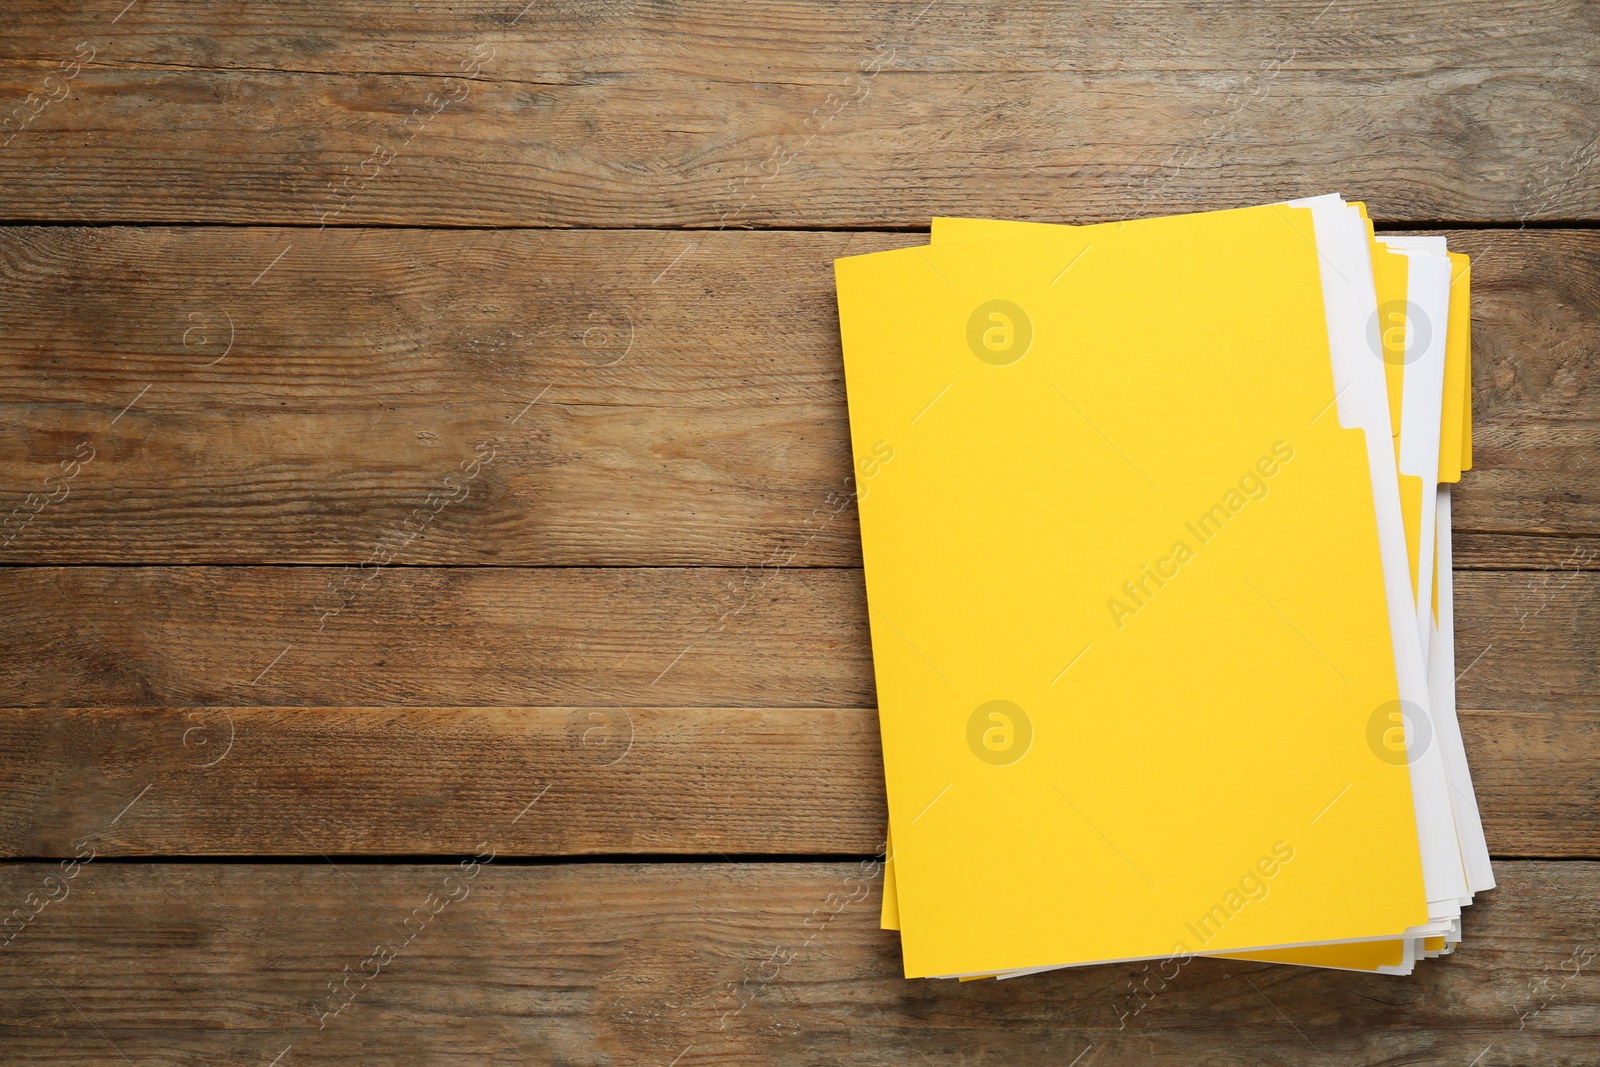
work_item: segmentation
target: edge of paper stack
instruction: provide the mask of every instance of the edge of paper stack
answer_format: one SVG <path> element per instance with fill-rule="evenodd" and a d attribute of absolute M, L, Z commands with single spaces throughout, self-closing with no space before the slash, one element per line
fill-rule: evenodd
<path fill-rule="evenodd" d="M 1377 235 L 1360 204 L 1329 195 L 1266 206 L 1080 227 L 958 218 L 935 218 L 929 244 L 835 261 L 890 822 L 881 926 L 900 931 L 906 977 L 1007 978 L 1063 967 L 1208 955 L 1402 975 L 1461 944 L 1461 910 L 1495 884 L 1456 715 L 1449 489 L 1471 465 L 1469 261 L 1441 238 Z"/>

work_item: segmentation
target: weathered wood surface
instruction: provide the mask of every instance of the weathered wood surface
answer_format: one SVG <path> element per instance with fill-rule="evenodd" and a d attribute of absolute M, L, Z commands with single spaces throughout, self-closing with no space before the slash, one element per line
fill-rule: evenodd
<path fill-rule="evenodd" d="M 497 842 L 501 852 L 525 856 L 610 853 L 865 854 L 881 846 L 886 815 L 874 709 L 452 708 L 183 708 L 0 711 L 0 855 L 71 856 L 76 843 L 93 836 L 102 855 L 191 855 L 446 854 L 473 850 L 487 826 L 512 821 Z M 1543 819 L 1546 833 L 1513 838 L 1522 847 L 1562 831 L 1554 814 Z"/>
<path fill-rule="evenodd" d="M 0 567 L 0 707 L 99 706 L 360 706 L 865 707 L 875 702 L 861 572 L 844 569 L 785 570 L 516 568 L 386 568 L 364 580 L 357 569 L 224 567 Z M 1457 649 L 1460 707 L 1517 711 L 1592 710 L 1600 682 L 1600 573 L 1464 572 L 1457 575 Z M 320 620 L 318 605 L 338 606 L 330 586 L 343 577 L 353 584 L 343 609 Z"/>
<path fill-rule="evenodd" d="M 0 1032 L 10 1064 L 221 1064 L 416 1063 L 433 1064 L 909 1064 L 1117 1063 L 1283 1065 L 1444 1063 L 1480 1067 L 1593 1064 L 1600 1014 L 1594 958 L 1600 951 L 1600 867 L 1591 863 L 1500 863 L 1500 886 L 1467 911 L 1463 948 L 1402 978 L 1198 959 L 1175 972 L 1133 964 L 1076 969 L 1000 983 L 903 980 L 895 934 L 877 930 L 879 884 L 873 862 L 820 864 L 468 866 L 351 865 L 292 865 L 85 865 L 0 953 Z M 0 900 L 22 904 L 56 865 L 0 865 Z M 491 843 L 504 831 L 503 819 L 481 830 Z M 1148 982 L 1143 1002 L 1129 982 Z"/>
<path fill-rule="evenodd" d="M 0 551 L 4 562 L 157 563 L 359 563 L 388 545 L 404 564 L 649 565 L 857 565 L 860 560 L 831 272 L 833 258 L 926 240 L 922 235 L 807 233 L 527 232 L 21 227 L 0 232 L 0 511 L 25 524 Z M 1451 242 L 1474 255 L 1475 460 L 1456 497 L 1457 565 L 1466 568 L 1600 568 L 1600 236 L 1588 231 L 1451 231 Z M 421 524 L 413 517 L 441 492 L 451 499 Z M 77 475 L 61 484 L 62 464 L 78 458 Z M 492 455 L 463 481 L 463 466 Z"/>
<path fill-rule="evenodd" d="M 0 521 L 0 855 L 36 859 L 0 864 L 0 1061 L 30 1064 L 784 1064 L 1592 1064 L 1600 1017 L 1600 481 L 1600 239 L 1593 230 L 1460 227 L 1600 221 L 1600 15 L 1577 0 L 1429 3 L 867 3 L 468 0 L 434 9 L 337 0 L 16 2 L 0 13 L 0 220 L 67 224 L 0 227 Z M 885 819 L 830 271 L 833 257 L 914 243 L 934 213 L 1086 221 L 1258 202 L 1336 189 L 1364 198 L 1385 227 L 1441 223 L 1474 260 L 1475 460 L 1455 500 L 1460 695 L 1464 731 L 1491 845 L 1499 860 L 1500 887 L 1469 911 L 1463 951 L 1406 980 L 1197 960 L 1138 1010 L 1141 965 L 1076 970 L 1009 983 L 905 983 L 895 936 L 878 931 L 875 870 L 820 859 L 876 851 Z M 456 868 L 405 859 L 498 852 L 415 938 L 416 915 Z M 342 1010 L 329 985 L 360 969 L 379 943 L 404 947 Z M 810 858 L 811 863 L 592 862 L 625 854 Z M 53 856 L 96 854 L 65 883 Z M 288 858 L 286 863 L 182 862 L 217 856 Z"/>
<path fill-rule="evenodd" d="M 521 814 L 499 842 L 502 853 L 526 856 L 597 854 L 864 854 L 881 846 L 886 817 L 875 709 L 519 708 L 230 708 L 18 709 L 0 714 L 0 856 L 70 857 L 79 842 L 92 838 L 101 856 L 178 856 L 442 855 L 472 851 L 487 826 Z M 1490 848 L 1495 855 L 1600 858 L 1600 709 L 1555 712 L 1468 711 L 1460 716 Z"/>
<path fill-rule="evenodd" d="M 832 4 L 823 18 L 810 5 L 772 0 L 693 4 L 477 2 L 399 12 L 370 1 L 195 5 L 149 0 L 72 5 L 29 0 L 6 5 L 0 93 L 15 118 L 0 160 L 7 219 L 365 225 L 890 227 L 923 225 L 934 212 L 1081 220 L 1230 206 L 1338 189 L 1364 196 L 1380 219 L 1490 221 L 1600 218 L 1596 115 L 1600 115 L 1600 25 L 1586 2 L 1184 4 L 1062 0 L 999 8 L 979 0 Z"/>

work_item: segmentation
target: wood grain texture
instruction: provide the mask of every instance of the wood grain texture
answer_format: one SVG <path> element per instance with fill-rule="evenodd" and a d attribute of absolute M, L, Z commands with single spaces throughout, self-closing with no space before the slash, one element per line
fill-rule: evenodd
<path fill-rule="evenodd" d="M 0 855 L 71 856 L 76 843 L 93 836 L 101 855 L 405 855 L 471 852 L 490 827 L 508 826 L 496 843 L 501 852 L 526 856 L 617 853 L 862 854 L 881 846 L 886 816 L 874 709 L 451 708 L 181 708 L 0 711 Z"/>
<path fill-rule="evenodd" d="M 1600 751 L 1600 709 L 1596 710 L 1561 712 L 1518 712 L 1462 711 L 1459 716 L 1486 836 L 1495 855 L 1600 858 Z"/>
<path fill-rule="evenodd" d="M 480 0 L 422 7 L 360 0 L 108 0 L 74 5 L 8 0 L 0 14 L 0 857 L 0 943 L 0 1061 L 27 1065 L 698 1064 L 1594 1064 L 1600 922 L 1600 241 L 1595 230 L 1461 228 L 1600 221 L 1600 6 L 1575 0 L 1440 3 L 992 2 Z M 1167 983 L 1139 964 L 1082 969 L 1002 984 L 902 981 L 897 937 L 878 930 L 878 865 L 823 861 L 878 851 L 885 814 L 830 260 L 915 242 L 934 213 L 1084 221 L 1245 204 L 1337 189 L 1366 200 L 1382 226 L 1441 224 L 1474 259 L 1476 461 L 1456 497 L 1460 693 L 1464 731 L 1500 883 L 1468 912 L 1462 952 L 1401 979 L 1197 960 Z M 358 979 L 379 944 L 396 953 L 376 978 Z M 94 852 L 70 877 L 53 859 Z M 415 861 L 495 854 L 480 866 Z"/>
<path fill-rule="evenodd" d="M 83 865 L 61 901 L 48 905 L 0 953 L 0 1027 L 10 1064 L 243 1064 L 349 1063 L 698 1065 L 763 1063 L 809 1065 L 1068 1063 L 1091 1047 L 1087 1063 L 1285 1065 L 1449 1063 L 1591 1065 L 1599 1020 L 1593 958 L 1600 949 L 1600 868 L 1590 863 L 1503 862 L 1499 886 L 1467 911 L 1463 948 L 1402 978 L 1195 959 L 1166 982 L 1142 964 L 1081 968 L 1000 983 L 903 980 L 896 934 L 877 929 L 879 884 L 872 864 L 478 866 L 469 880 L 454 866 L 317 864 L 280 865 Z M 23 902 L 55 865 L 0 865 L 0 900 Z M 1136 1015 L 1130 981 L 1146 981 L 1153 996 Z M 382 947 L 394 958 L 364 965 Z"/>
<path fill-rule="evenodd" d="M 516 226 L 920 226 L 935 212 L 1078 220 L 1234 206 L 1338 189 L 1364 196 L 1381 220 L 1496 220 L 1600 218 L 1596 115 L 1600 113 L 1600 24 L 1591 5 L 1574 0 L 1391 4 L 1296 0 L 1284 4 L 1036 2 L 999 10 L 980 0 L 829 4 L 828 14 L 783 0 L 683 4 L 475 2 L 403 13 L 367 0 L 193 6 L 170 0 L 68 7 L 33 0 L 8 6 L 1 93 L 17 117 L 0 162 L 10 219 Z M 94 57 L 69 80 L 45 81 L 83 45 Z"/>
<path fill-rule="evenodd" d="M 794 552 L 797 564 L 859 562 L 854 516 L 829 502 L 849 495 L 850 453 L 830 266 L 836 256 L 912 242 L 916 237 L 836 234 L 503 233 L 335 231 L 312 237 L 279 230 L 15 229 L 0 237 L 5 282 L 27 302 L 8 305 L 0 337 L 0 417 L 8 513 L 86 441 L 94 453 L 62 501 L 42 513 L 4 552 L 12 559 L 129 561 L 127 552 L 166 562 L 361 562 L 484 447 L 496 452 L 463 499 L 452 502 L 400 556 L 402 563 L 760 564 L 774 553 Z"/>
<path fill-rule="evenodd" d="M 0 713 L 0 856 L 65 857 L 90 837 L 101 856 L 200 856 L 438 855 L 471 852 L 489 828 L 513 820 L 498 846 L 502 853 L 523 856 L 602 854 L 866 854 L 882 845 L 886 814 L 875 709 L 236 708 L 21 709 Z M 1495 855 L 1600 858 L 1600 710 L 1559 712 L 1465 711 L 1462 724 L 1490 848 Z"/>
<path fill-rule="evenodd" d="M 709 569 L 451 569 L 183 568 L 0 569 L 0 609 L 6 616 L 0 706 L 174 705 L 433 706 L 442 705 L 848 707 L 872 704 L 872 678 L 860 571 L 824 570 L 760 573 Z"/>
<path fill-rule="evenodd" d="M 253 706 L 864 707 L 875 703 L 864 592 L 859 570 L 783 570 L 514 568 L 388 568 L 362 573 L 353 568 L 11 568 L 0 570 L 0 707 L 97 706 Z M 1549 586 L 1534 572 L 1463 572 L 1457 575 L 1457 649 L 1459 706 L 1517 711 L 1592 710 L 1600 682 L 1600 573 L 1571 571 Z M 343 578 L 355 583 L 346 606 L 319 629 L 318 604 L 336 604 L 328 589 Z"/>
<path fill-rule="evenodd" d="M 922 235 L 810 233 L 523 232 L 23 227 L 0 234 L 0 515 L 21 528 L 1 535 L 0 561 L 65 563 L 359 563 L 388 545 L 402 564 L 855 566 L 860 559 L 831 271 L 833 258 L 923 241 Z M 1457 565 L 1464 568 L 1595 569 L 1600 556 L 1600 234 L 1574 231 L 1450 231 L 1451 243 L 1474 255 L 1475 461 L 1456 494 Z M 450 503 L 420 524 L 413 515 L 449 485 Z M 464 463 L 493 454 L 459 495 Z M 63 486 L 61 463 L 89 457 Z"/>
<path fill-rule="evenodd" d="M 0 671 L 9 772 L 1 841 L 7 854 L 61 854 L 150 783 L 159 785 L 107 846 L 129 854 L 429 853 L 467 846 L 481 821 L 552 787 L 548 808 L 562 817 L 527 827 L 522 854 L 605 852 L 859 852 L 875 846 L 883 814 L 872 694 L 859 572 L 829 569 L 753 574 L 713 570 L 385 569 L 317 629 L 332 572 L 323 568 L 75 568 L 0 571 L 0 605 L 9 621 Z M 1597 576 L 1592 573 L 1464 572 L 1457 577 L 1461 706 L 1501 708 L 1461 716 L 1492 846 L 1501 855 L 1598 856 Z M 442 708 L 431 705 L 593 703 L 594 709 Z M 23 706 L 131 704 L 145 709 L 62 711 Z M 703 707 L 648 711 L 650 698 Z M 633 742 L 619 763 L 608 758 L 625 733 Z M 330 698 L 374 708 L 317 709 Z M 299 816 L 285 823 L 282 806 L 292 798 Z"/>

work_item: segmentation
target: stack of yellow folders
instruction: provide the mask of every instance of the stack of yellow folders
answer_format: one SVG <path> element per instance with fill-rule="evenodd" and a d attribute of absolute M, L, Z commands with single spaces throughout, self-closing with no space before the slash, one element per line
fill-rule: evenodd
<path fill-rule="evenodd" d="M 890 821 L 883 926 L 899 930 L 907 977 L 987 977 L 1103 962 L 1215 955 L 1400 974 L 1460 943 L 1462 907 L 1494 883 L 1454 709 L 1448 486 L 1470 465 L 1467 263 L 1439 238 L 1376 236 L 1361 205 L 1333 195 L 1259 207 L 1082 227 L 936 218 L 930 244 L 838 260 L 836 275 Z"/>

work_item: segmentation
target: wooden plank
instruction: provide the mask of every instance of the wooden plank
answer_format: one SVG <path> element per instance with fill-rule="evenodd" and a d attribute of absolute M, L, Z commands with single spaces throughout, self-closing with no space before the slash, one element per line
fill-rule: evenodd
<path fill-rule="evenodd" d="M 1535 566 L 1553 573 L 1597 565 L 1600 545 L 1593 536 L 1600 522 L 1600 495 L 1587 495 L 1600 484 L 1593 474 L 1600 455 L 1600 390 L 1589 370 L 1600 356 L 1600 321 L 1577 309 L 1600 305 L 1600 240 L 1540 240 L 1538 234 L 1492 235 L 1453 231 L 1448 234 L 1452 247 L 1473 256 L 1473 466 L 1453 494 L 1453 526 L 1464 533 L 1457 566 Z M 1549 252 L 1547 281 L 1534 282 L 1540 251 Z M 1506 271 L 1507 258 L 1525 258 L 1523 270 Z M 1577 519 L 1570 526 L 1558 515 Z"/>
<path fill-rule="evenodd" d="M 875 710 L 870 709 L 274 708 L 25 710 L 0 713 L 0 855 L 64 856 L 138 800 L 97 842 L 102 855 L 258 855 L 443 854 L 472 850 L 499 813 L 526 811 L 498 842 L 502 852 L 523 855 L 643 853 L 745 854 L 870 852 L 882 843 L 885 812 Z"/>
<path fill-rule="evenodd" d="M 837 569 L 734 571 L 712 569 L 389 568 L 364 579 L 355 568 L 50 568 L 0 567 L 0 707 L 83 706 L 501 706 L 866 707 L 875 703 L 861 572 Z M 1457 575 L 1457 649 L 1460 707 L 1522 711 L 1592 709 L 1600 683 L 1600 572 L 1571 573 L 1550 587 L 1528 572 L 1463 572 Z"/>
<path fill-rule="evenodd" d="M 915 241 L 915 237 L 792 234 L 536 233 L 333 231 L 310 238 L 292 232 L 221 229 L 23 229 L 0 234 L 1 279 L 15 297 L 0 314 L 0 419 L 13 448 L 0 449 L 7 514 L 77 453 L 89 458 L 59 505 L 51 505 L 5 550 L 11 559 L 128 561 L 129 553 L 166 562 L 359 562 L 419 524 L 423 533 L 402 548 L 402 563 L 762 563 L 772 553 L 795 552 L 799 564 L 859 562 L 849 491 L 849 444 L 831 284 L 833 257 Z M 451 499 L 437 517 L 414 517 L 441 490 Z M 463 464 L 492 455 L 460 492 Z"/>
<path fill-rule="evenodd" d="M 1323 0 L 1264 5 L 1037 1 L 999 16 L 981 0 L 886 6 L 863 0 L 829 6 L 828 18 L 787 0 L 703 3 L 665 9 L 635 4 L 476 2 L 401 14 L 367 0 L 207 6 L 145 0 L 119 15 L 112 3 L 93 13 L 33 0 L 9 6 L 0 93 L 12 106 L 0 168 L 10 219 L 516 226 L 921 226 L 935 212 L 1081 220 L 1230 206 L 1338 189 L 1364 197 L 1382 220 L 1496 220 L 1600 218 L 1595 115 L 1600 112 L 1599 31 L 1583 2 L 1356 4 L 1329 10 Z"/>
<path fill-rule="evenodd" d="M 849 492 L 850 448 L 830 272 L 834 257 L 923 241 L 920 235 L 786 233 L 293 231 L 228 228 L 46 228 L 0 230 L 0 491 L 0 513 L 12 522 L 0 560 L 44 563 L 357 563 L 389 551 L 402 564 L 857 565 L 861 556 Z M 1600 234 L 1568 231 L 1451 231 L 1451 241 L 1474 255 L 1476 464 L 1457 492 L 1458 566 L 1557 570 L 1600 566 L 1600 482 L 1586 474 L 1600 463 L 1600 380 L 1590 373 L 1600 349 Z"/>
<path fill-rule="evenodd" d="M 85 865 L 0 953 L 1 1028 L 11 1064 L 223 1063 L 265 1065 L 327 1062 L 725 1064 L 1071 1063 L 1116 1063 L 1282 1065 L 1449 1063 L 1488 1066 L 1591 1063 L 1600 1011 L 1594 993 L 1600 874 L 1595 863 L 1501 863 L 1500 886 L 1467 911 L 1464 946 L 1451 958 L 1422 962 L 1408 979 L 1213 960 L 1080 968 L 1001 983 L 903 980 L 896 934 L 879 930 L 876 863 L 829 864 L 468 866 L 350 865 Z M 0 865 L 0 900 L 25 902 L 55 865 Z"/>
<path fill-rule="evenodd" d="M 1600 858 L 1600 710 L 1556 712 L 1461 711 L 1461 725 L 1486 835 L 1493 855 Z"/>
<path fill-rule="evenodd" d="M 714 854 L 861 854 L 880 846 L 886 818 L 875 709 L 395 708 L 24 709 L 0 714 L 0 856 L 71 857 L 78 842 L 94 837 L 99 854 L 120 856 L 209 855 L 437 855 L 470 852 L 502 811 L 527 809 L 499 844 L 503 853 L 532 856 L 641 853 Z M 1557 712 L 1463 712 L 1463 729 L 1491 850 L 1497 855 L 1600 858 L 1600 709 Z"/>
<path fill-rule="evenodd" d="M 1600 540 L 1595 537 L 1463 531 L 1458 529 L 1453 532 L 1456 570 L 1522 570 L 1539 572 L 1532 580 L 1557 586 L 1568 572 L 1600 568 Z M 1480 516 L 1487 511 L 1481 498 L 1470 505 Z M 1465 496 L 1473 490 L 1457 490 L 1457 498 Z M 1567 483 L 1582 491 L 1583 481 Z M 1481 495 L 1492 496 L 1492 489 Z"/>
<path fill-rule="evenodd" d="M 581 706 L 848 707 L 872 703 L 872 684 L 860 571 L 826 570 L 756 573 L 707 569 L 464 569 L 186 568 L 0 569 L 0 609 L 9 624 L 0 634 L 0 706 L 125 705 Z"/>

